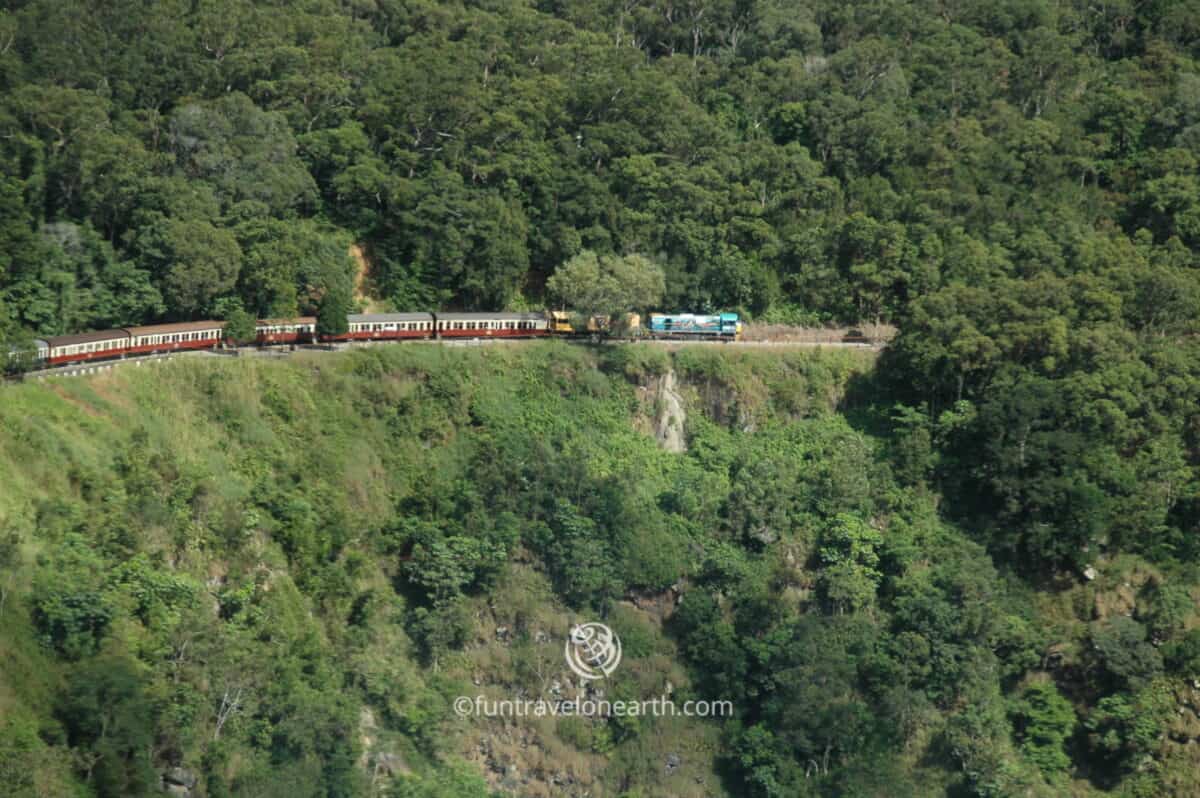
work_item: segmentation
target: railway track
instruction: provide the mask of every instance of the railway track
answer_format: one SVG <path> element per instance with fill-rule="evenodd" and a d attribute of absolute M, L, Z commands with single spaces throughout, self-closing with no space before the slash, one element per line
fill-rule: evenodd
<path fill-rule="evenodd" d="M 711 346 L 735 349 L 780 349 L 799 348 L 806 349 L 835 348 L 880 351 L 886 344 L 878 342 L 832 342 L 693 340 L 645 338 L 615 338 L 596 340 L 586 336 L 553 338 L 491 338 L 427 339 L 400 341 L 366 341 L 329 344 L 301 344 L 289 347 L 270 347 L 248 346 L 215 350 L 184 350 L 175 352 L 141 355 L 38 369 L 8 378 L 4 382 L 17 382 L 55 377 L 96 375 L 126 366 L 139 367 L 158 364 L 180 358 L 219 358 L 242 357 L 286 358 L 299 353 L 334 353 L 381 346 L 412 345 L 434 345 L 451 347 L 502 346 L 528 345 L 549 340 L 558 340 L 572 345 L 611 346 L 636 344 L 658 346 L 672 349 L 690 346 Z"/>

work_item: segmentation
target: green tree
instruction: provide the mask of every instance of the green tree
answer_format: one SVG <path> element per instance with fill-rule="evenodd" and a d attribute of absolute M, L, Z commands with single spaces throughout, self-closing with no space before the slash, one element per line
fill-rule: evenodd
<path fill-rule="evenodd" d="M 80 665 L 72 674 L 59 714 L 72 745 L 87 754 L 87 780 L 93 783 L 99 796 L 111 797 L 146 794 L 157 787 L 159 780 L 152 764 L 156 707 L 144 691 L 137 665 L 124 657 L 106 655 Z"/>
<path fill-rule="evenodd" d="M 822 534 L 817 555 L 823 566 L 818 579 L 824 600 L 838 613 L 859 611 L 872 603 L 881 578 L 879 550 L 883 542 L 881 534 L 857 516 L 840 513 Z"/>
<path fill-rule="evenodd" d="M 665 277 L 662 269 L 647 258 L 637 255 L 618 256 L 601 255 L 585 250 L 562 265 L 547 281 L 547 291 L 559 302 L 585 315 L 604 314 L 615 316 L 632 310 L 656 306 L 665 292 Z"/>
<path fill-rule="evenodd" d="M 224 338 L 237 344 L 245 344 L 253 342 L 256 337 L 256 319 L 239 305 L 228 311 L 225 317 L 225 323 L 223 332 Z"/>
<path fill-rule="evenodd" d="M 1109 776 L 1115 780 L 1120 774 L 1141 766 L 1157 748 L 1171 713 L 1173 702 L 1169 685 L 1158 681 L 1134 693 L 1119 693 L 1101 698 L 1085 718 L 1084 725 L 1088 732 L 1088 742 L 1109 766 Z"/>
<path fill-rule="evenodd" d="M 241 266 L 242 252 L 233 234 L 205 220 L 160 219 L 139 230 L 137 239 L 141 260 L 156 277 L 168 302 L 184 316 L 196 316 L 208 310 L 214 299 L 228 293 L 234 288 Z"/>
<path fill-rule="evenodd" d="M 1035 682 L 1026 689 L 1016 703 L 1014 712 L 1017 723 L 1017 731 L 1022 750 L 1049 779 L 1067 770 L 1071 762 L 1064 747 L 1076 725 L 1075 712 L 1071 705 L 1058 691 L 1053 682 Z"/>
<path fill-rule="evenodd" d="M 348 315 L 352 309 L 350 291 L 345 287 L 337 282 L 327 287 L 318 304 L 316 328 L 318 336 L 335 336 L 345 334 L 348 330 Z"/>

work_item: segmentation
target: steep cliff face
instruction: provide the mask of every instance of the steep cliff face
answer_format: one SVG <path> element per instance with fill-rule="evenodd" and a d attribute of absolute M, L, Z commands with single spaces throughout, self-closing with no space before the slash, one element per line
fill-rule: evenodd
<path fill-rule="evenodd" d="M 678 392 L 676 372 L 672 369 L 657 380 L 656 401 L 658 408 L 658 416 L 655 423 L 655 436 L 662 448 L 672 453 L 684 453 L 687 449 L 684 427 L 687 419 L 683 399 Z"/>
<path fill-rule="evenodd" d="M 642 411 L 634 424 L 655 438 L 662 449 L 676 454 L 688 451 L 688 423 L 696 417 L 736 432 L 752 433 L 766 423 L 803 419 L 833 414 L 844 399 L 848 380 L 871 369 L 874 352 L 777 348 L 769 353 L 738 351 L 699 345 L 649 353 L 649 361 L 627 375 L 636 383 Z"/>
<path fill-rule="evenodd" d="M 400 782 L 462 798 L 484 796 L 488 786 L 522 795 L 617 796 L 635 786 L 646 794 L 703 798 L 724 794 L 715 764 L 722 755 L 721 724 L 708 720 L 492 719 L 454 717 L 456 695 L 554 699 L 573 687 L 562 653 L 571 623 L 604 618 L 627 642 L 621 671 L 606 694 L 645 699 L 698 688 L 652 596 L 674 603 L 705 552 L 747 537 L 759 521 L 733 524 L 724 508 L 752 504 L 755 479 L 731 485 L 728 460 L 776 419 L 794 381 L 807 397 L 831 389 L 821 375 L 850 373 L 834 360 L 636 347 L 586 347 L 537 343 L 475 350 L 403 345 L 287 359 L 195 360 L 0 389 L 0 775 L 24 774 L 11 795 L 133 795 L 164 788 L 177 795 L 386 795 Z M 95 733 L 95 721 L 123 731 L 120 741 Z M 272 784 L 305 785 L 282 794 Z M 62 727 L 52 740 L 38 730 Z"/>

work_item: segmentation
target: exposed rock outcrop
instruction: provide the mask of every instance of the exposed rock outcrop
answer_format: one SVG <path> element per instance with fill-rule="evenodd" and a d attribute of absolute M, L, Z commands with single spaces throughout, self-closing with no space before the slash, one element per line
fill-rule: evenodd
<path fill-rule="evenodd" d="M 682 399 L 677 389 L 677 378 L 674 370 L 669 370 L 658 380 L 656 400 L 660 408 L 655 424 L 655 436 L 662 448 L 670 452 L 681 453 L 688 450 L 684 430 L 686 415 Z"/>

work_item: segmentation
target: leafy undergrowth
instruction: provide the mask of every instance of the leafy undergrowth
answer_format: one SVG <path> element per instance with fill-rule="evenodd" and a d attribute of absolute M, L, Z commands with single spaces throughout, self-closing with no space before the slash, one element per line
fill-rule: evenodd
<path fill-rule="evenodd" d="M 196 796 L 483 796 L 492 791 L 530 796 L 1087 794 L 1118 785 L 1145 790 L 1186 784 L 1185 726 L 1163 720 L 1188 684 L 1179 678 L 1194 617 L 1161 573 L 1138 561 L 1110 564 L 1091 587 L 1032 588 L 998 572 L 983 548 L 940 520 L 929 485 L 898 483 L 889 464 L 890 444 L 852 427 L 844 413 L 850 382 L 869 378 L 870 356 L 852 352 L 750 352 L 540 345 L 467 349 L 414 345 L 266 363 L 257 359 L 174 363 L 8 388 L 0 410 L 0 782 L 17 796 L 154 794 L 166 776 Z M 620 671 L 596 688 L 612 699 L 725 699 L 736 705 L 734 718 L 459 718 L 454 697 L 557 698 L 578 689 L 561 656 L 570 624 L 596 618 L 610 623 L 626 643 Z M 673 370 L 687 407 L 685 454 L 667 453 L 647 431 L 654 380 Z M 1084 764 L 1101 749 L 1117 764 L 1102 771 Z"/>

